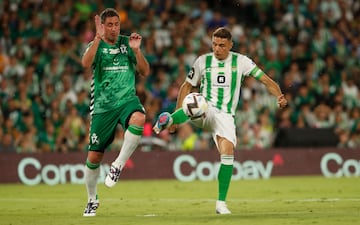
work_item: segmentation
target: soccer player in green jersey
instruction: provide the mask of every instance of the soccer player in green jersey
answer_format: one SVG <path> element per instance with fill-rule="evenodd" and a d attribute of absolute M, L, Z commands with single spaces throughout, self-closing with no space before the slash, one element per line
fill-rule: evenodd
<path fill-rule="evenodd" d="M 99 203 L 97 196 L 97 184 L 100 171 L 100 166 L 105 150 L 113 141 L 117 125 L 121 124 L 125 131 L 124 138 L 124 142 L 119 154 L 111 166 L 110 171 L 105 180 L 105 185 L 111 187 L 115 185 L 119 178 L 120 173 L 126 162 L 130 157 L 138 145 L 142 136 L 145 119 L 145 111 L 139 99 L 136 95 L 135 84 L 135 76 L 136 72 L 143 76 L 148 76 L 150 72 L 150 68 L 140 49 L 142 37 L 138 33 L 133 33 L 129 36 L 120 35 L 120 19 L 118 14 L 115 9 L 107 8 L 99 15 L 95 16 L 96 35 L 93 41 L 89 45 L 82 58 L 82 65 L 86 68 L 93 68 L 93 77 L 91 88 L 90 114 L 91 116 L 89 146 L 85 169 L 85 180 L 88 196 L 88 202 L 83 215 L 86 216 L 95 216 Z"/>
<path fill-rule="evenodd" d="M 277 97 L 279 107 L 285 107 L 287 102 L 278 85 L 268 76 L 250 59 L 247 56 L 231 51 L 233 44 L 232 39 L 232 35 L 228 29 L 221 27 L 214 31 L 212 38 L 212 52 L 199 56 L 196 60 L 184 83 L 182 85 L 179 92 L 177 103 L 177 110 L 171 115 L 167 112 L 160 114 L 153 128 L 154 132 L 157 133 L 167 128 L 172 132 L 176 130 L 178 125 L 190 120 L 181 108 L 184 97 L 192 91 L 193 87 L 200 87 L 200 92 L 206 99 L 209 105 L 206 116 L 191 120 L 196 126 L 210 130 L 220 155 L 220 166 L 218 174 L 218 197 L 215 208 L 216 213 L 221 214 L 230 214 L 231 212 L 225 203 L 233 171 L 234 153 L 234 149 L 236 145 L 236 129 L 234 119 L 235 111 L 239 101 L 241 83 L 246 76 L 250 76 L 263 83 L 271 94 Z"/>

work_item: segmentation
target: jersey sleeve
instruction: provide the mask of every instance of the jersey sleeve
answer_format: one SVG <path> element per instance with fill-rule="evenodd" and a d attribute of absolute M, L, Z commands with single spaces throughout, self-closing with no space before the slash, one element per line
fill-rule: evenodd
<path fill-rule="evenodd" d="M 201 57 L 197 58 L 188 74 L 186 78 L 186 81 L 192 85 L 194 87 L 198 85 L 201 76 L 200 71 L 200 66 L 199 66 L 201 58 L 199 58 Z"/>
<path fill-rule="evenodd" d="M 242 64 L 243 68 L 243 74 L 246 76 L 251 76 L 258 80 L 265 74 L 251 59 L 246 56 L 244 56 Z"/>

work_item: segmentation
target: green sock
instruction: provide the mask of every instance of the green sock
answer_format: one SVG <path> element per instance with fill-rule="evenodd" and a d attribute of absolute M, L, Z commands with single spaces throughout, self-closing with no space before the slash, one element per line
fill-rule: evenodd
<path fill-rule="evenodd" d="M 174 111 L 171 115 L 171 116 L 173 120 L 173 124 L 180 124 L 186 122 L 189 118 L 184 112 L 182 108 L 177 109 L 175 112 Z"/>
<path fill-rule="evenodd" d="M 227 165 L 221 164 L 220 167 L 218 175 L 218 187 L 219 191 L 218 200 L 225 201 L 229 187 L 233 171 L 233 165 Z"/>

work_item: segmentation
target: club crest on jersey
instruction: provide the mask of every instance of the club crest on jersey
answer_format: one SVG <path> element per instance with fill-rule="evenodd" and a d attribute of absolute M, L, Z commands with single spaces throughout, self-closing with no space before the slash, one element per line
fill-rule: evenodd
<path fill-rule="evenodd" d="M 120 49 L 119 49 L 122 54 L 127 54 L 127 46 L 123 44 L 121 44 L 120 47 Z"/>
<path fill-rule="evenodd" d="M 99 139 L 97 135 L 95 134 L 97 133 L 93 133 L 91 136 L 91 143 L 94 144 L 99 144 Z"/>

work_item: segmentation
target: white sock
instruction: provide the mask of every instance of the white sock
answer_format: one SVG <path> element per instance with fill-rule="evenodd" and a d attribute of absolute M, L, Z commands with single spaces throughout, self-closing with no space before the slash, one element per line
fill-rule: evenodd
<path fill-rule="evenodd" d="M 136 149 L 140 141 L 141 137 L 141 135 L 136 135 L 132 133 L 128 130 L 126 130 L 124 136 L 124 141 L 120 152 L 118 156 L 114 162 L 112 163 L 121 170 L 122 170 L 126 162 L 130 157 L 132 154 Z"/>
<path fill-rule="evenodd" d="M 88 201 L 97 199 L 96 198 L 97 192 L 97 184 L 100 172 L 100 167 L 93 169 L 87 168 L 89 167 L 85 165 L 85 175 L 84 173 L 86 187 L 87 189 L 88 197 Z"/>
<path fill-rule="evenodd" d="M 221 164 L 228 165 L 233 165 L 234 163 L 234 155 L 221 155 L 220 160 L 221 160 Z"/>

